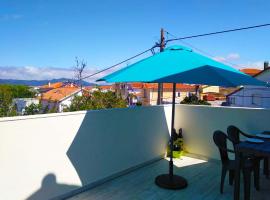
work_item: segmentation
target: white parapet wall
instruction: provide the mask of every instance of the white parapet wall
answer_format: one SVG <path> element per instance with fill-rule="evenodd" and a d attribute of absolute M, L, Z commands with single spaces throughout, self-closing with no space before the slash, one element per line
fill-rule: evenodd
<path fill-rule="evenodd" d="M 150 107 L 144 107 L 77 112 L 4 118 L 0 118 L 0 200 L 45 200 L 74 191 L 78 191 L 82 187 L 87 187 L 108 179 L 164 155 L 169 135 L 171 112 L 171 106 L 154 106 Z M 234 125 L 249 133 L 254 134 L 270 129 L 269 119 L 270 115 L 270 110 L 264 109 L 219 107 L 183 105 L 177 105 L 175 125 L 176 129 L 182 128 L 183 130 L 185 148 L 188 152 L 210 158 L 219 159 L 218 151 L 213 142 L 212 137 L 214 130 L 226 131 L 227 126 Z"/>
<path fill-rule="evenodd" d="M 269 121 L 270 117 L 270 110 L 268 109 L 251 108 L 217 107 L 206 106 L 188 105 L 176 105 L 176 114 L 175 125 L 176 129 L 182 128 L 183 130 L 184 142 L 186 150 L 191 153 L 195 154 L 200 155 L 207 158 L 219 159 L 219 153 L 213 141 L 212 137 L 215 130 L 220 130 L 226 132 L 228 125 L 235 125 L 243 131 L 250 134 L 257 134 L 267 130 L 270 131 L 270 125 Z"/>
<path fill-rule="evenodd" d="M 86 111 L 69 113 L 28 116 L 5 118 L 0 118 L 0 199 L 7 200 L 38 200 L 49 199 L 76 190 L 80 187 L 88 185 L 107 178 L 126 170 L 157 158 L 164 154 L 169 135 L 168 126 L 170 117 L 166 117 L 171 107 L 154 106 L 156 107 L 145 107 L 91 111 Z"/>

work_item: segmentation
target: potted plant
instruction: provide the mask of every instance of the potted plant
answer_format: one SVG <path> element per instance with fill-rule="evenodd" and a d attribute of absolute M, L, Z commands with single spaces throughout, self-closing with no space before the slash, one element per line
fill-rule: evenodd
<path fill-rule="evenodd" d="M 173 144 L 173 158 L 180 158 L 183 154 L 184 150 L 183 152 L 183 139 L 182 137 L 178 137 L 174 139 Z M 167 156 L 170 156 L 171 151 L 170 150 L 170 142 L 167 147 Z"/>

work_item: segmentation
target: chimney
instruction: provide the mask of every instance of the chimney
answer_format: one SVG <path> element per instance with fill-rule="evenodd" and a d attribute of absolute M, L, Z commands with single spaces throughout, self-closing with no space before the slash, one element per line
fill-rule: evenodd
<path fill-rule="evenodd" d="M 266 61 L 264 63 L 264 70 L 268 68 L 269 67 L 269 63 L 270 62 Z"/>
<path fill-rule="evenodd" d="M 52 86 L 51 85 L 50 81 L 49 83 L 48 81 L 48 87 Z"/>

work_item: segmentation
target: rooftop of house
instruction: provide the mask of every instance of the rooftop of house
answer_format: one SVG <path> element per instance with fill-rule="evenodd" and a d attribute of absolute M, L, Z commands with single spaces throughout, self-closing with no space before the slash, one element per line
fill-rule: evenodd
<path fill-rule="evenodd" d="M 93 88 L 98 88 L 102 90 L 110 90 L 114 89 L 114 85 L 102 85 L 100 86 L 88 86 L 84 87 L 84 89 L 89 91 L 90 90 L 95 89 Z"/>
<path fill-rule="evenodd" d="M 158 88 L 158 84 L 156 83 L 149 83 L 135 82 L 133 83 L 127 83 L 128 86 L 132 89 L 156 89 Z M 195 86 L 193 85 L 182 84 L 178 84 L 176 85 L 177 89 L 179 89 L 185 91 L 195 91 Z M 105 85 L 99 86 L 96 88 L 100 88 L 102 90 L 111 90 L 115 88 L 115 87 L 114 83 L 113 85 Z M 163 85 L 163 89 L 171 90 L 173 86 L 172 85 L 171 83 L 164 83 Z M 85 87 L 86 90 L 90 90 L 97 87 L 95 86 L 89 86 Z"/>
<path fill-rule="evenodd" d="M 54 83 L 49 83 L 46 85 L 41 86 L 40 88 L 53 88 L 53 89 L 62 87 L 63 86 L 63 82 L 58 82 Z"/>
<path fill-rule="evenodd" d="M 248 74 L 248 73 L 241 70 L 245 70 L 244 69 L 240 70 L 245 73 L 256 78 L 258 76 L 259 76 L 269 70 L 270 70 L 270 67 L 266 67 L 266 68 L 262 70 L 256 69 L 248 69 L 247 67 L 246 71 L 253 72 L 251 71 L 256 72 L 254 71 L 258 70 L 258 72 L 252 75 L 253 74 Z M 241 87 L 239 88 L 238 88 L 230 93 L 226 95 L 228 97 L 238 92 L 239 91 L 240 91 L 245 87 Z"/>
<path fill-rule="evenodd" d="M 130 87 L 133 89 L 158 89 L 158 84 L 156 83 L 129 83 Z M 181 90 L 184 91 L 195 91 L 196 86 L 192 85 L 184 84 L 176 84 L 176 88 Z M 163 83 L 163 89 L 168 90 L 172 90 L 173 86 L 171 83 Z"/>
<path fill-rule="evenodd" d="M 251 76 L 253 76 L 261 72 L 262 70 L 261 69 L 251 68 L 243 68 L 245 69 L 241 69 L 240 71 Z"/>
<path fill-rule="evenodd" d="M 80 91 L 80 88 L 76 86 L 70 87 L 65 86 L 67 87 L 62 87 L 53 89 L 48 91 L 44 93 L 43 92 L 42 99 L 42 100 L 59 101 L 75 93 Z"/>

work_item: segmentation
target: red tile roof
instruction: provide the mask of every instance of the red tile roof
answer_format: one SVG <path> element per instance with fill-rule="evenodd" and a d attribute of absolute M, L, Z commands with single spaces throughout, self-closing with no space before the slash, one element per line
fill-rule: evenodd
<path fill-rule="evenodd" d="M 134 89 L 156 89 L 158 88 L 158 84 L 156 83 L 146 83 L 137 82 L 133 83 L 127 83 Z M 177 83 L 176 88 L 185 91 L 195 91 L 196 86 L 195 85 L 179 84 L 178 84 Z M 115 85 L 105 85 L 101 86 L 98 86 L 98 88 L 100 88 L 104 90 L 107 90 L 114 89 Z M 172 89 L 173 85 L 170 83 L 164 83 L 163 85 L 163 89 Z M 95 86 L 89 86 L 84 88 L 87 90 L 92 90 L 90 89 L 95 88 Z"/>
<path fill-rule="evenodd" d="M 241 69 L 240 71 L 251 76 L 253 76 L 261 72 L 263 70 L 252 68 L 243 68 L 245 69 Z"/>
<path fill-rule="evenodd" d="M 57 83 L 53 83 L 49 85 L 49 84 L 41 86 L 40 88 L 58 88 L 63 86 L 63 83 L 61 82 L 55 82 Z"/>
<path fill-rule="evenodd" d="M 88 86 L 84 87 L 85 90 L 89 90 L 88 91 L 93 89 L 94 88 L 100 88 L 102 90 L 109 90 L 114 89 L 114 85 L 102 85 L 100 86 Z"/>
<path fill-rule="evenodd" d="M 137 82 L 139 83 L 130 83 L 131 87 L 134 89 L 158 89 L 158 84 L 156 83 L 143 83 Z M 196 86 L 194 85 L 180 84 L 176 84 L 176 88 L 178 89 L 185 90 L 191 91 L 190 90 L 194 91 Z M 173 84 L 171 83 L 163 83 L 163 89 L 171 89 L 173 88 Z"/>
<path fill-rule="evenodd" d="M 78 91 L 80 91 L 80 88 L 78 87 L 64 87 L 60 88 L 56 88 L 49 91 L 45 93 L 44 92 L 41 98 L 42 100 L 59 101 L 65 98 L 66 97 L 67 97 Z"/>

